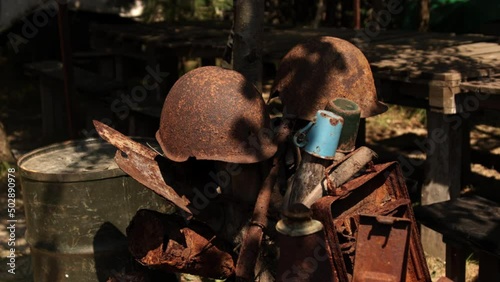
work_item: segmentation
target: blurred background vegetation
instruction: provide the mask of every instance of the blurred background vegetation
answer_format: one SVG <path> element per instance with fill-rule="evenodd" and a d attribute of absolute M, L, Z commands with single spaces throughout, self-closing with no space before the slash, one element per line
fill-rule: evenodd
<path fill-rule="evenodd" d="M 352 27 L 353 17 L 353 0 L 265 0 L 265 20 L 266 24 L 283 25 L 311 25 L 319 15 L 320 26 L 337 26 Z M 482 32 L 482 28 L 486 25 L 500 22 L 500 1 L 496 0 L 429 0 L 430 26 L 429 31 L 467 33 L 475 33 Z M 146 0 L 135 2 L 134 6 L 130 5 L 124 9 L 138 8 L 141 12 L 137 19 L 145 22 L 168 21 L 231 20 L 232 16 L 233 0 Z M 362 26 L 375 18 L 377 10 L 386 9 L 388 2 L 396 1 L 402 5 L 403 12 L 393 16 L 390 25 L 384 28 L 393 29 L 397 28 L 408 29 L 418 29 L 419 23 L 419 9 L 421 0 L 361 0 L 361 8 Z M 318 15 L 317 10 L 319 1 L 324 4 L 324 11 Z"/>

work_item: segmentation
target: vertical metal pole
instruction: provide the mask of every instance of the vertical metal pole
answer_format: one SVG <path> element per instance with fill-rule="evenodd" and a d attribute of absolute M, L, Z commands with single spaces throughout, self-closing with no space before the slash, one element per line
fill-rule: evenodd
<path fill-rule="evenodd" d="M 354 23 L 354 29 L 358 30 L 359 29 L 361 28 L 360 15 L 360 0 L 353 0 L 353 5 Z"/>
<path fill-rule="evenodd" d="M 72 54 L 70 38 L 69 24 L 68 20 L 67 1 L 58 1 L 58 9 L 59 7 L 58 19 L 59 35 L 61 52 L 61 56 L 63 64 L 64 84 L 65 107 L 67 118 L 67 126 L 69 135 L 72 140 L 76 137 L 75 124 L 76 108 L 74 99 L 75 94 L 72 59 Z"/>
<path fill-rule="evenodd" d="M 260 91 L 262 87 L 262 37 L 263 29 L 264 7 L 264 0 L 234 0 L 234 32 L 233 55 L 233 69 L 239 72 L 245 76 L 249 82 L 253 83 Z"/>

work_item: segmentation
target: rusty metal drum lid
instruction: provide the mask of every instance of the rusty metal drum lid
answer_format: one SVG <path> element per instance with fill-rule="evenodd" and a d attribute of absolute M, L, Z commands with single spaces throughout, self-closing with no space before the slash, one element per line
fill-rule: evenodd
<path fill-rule="evenodd" d="M 38 181 L 63 182 L 75 182 L 101 179 L 127 175 L 118 167 L 114 159 L 116 148 L 102 139 L 92 138 L 83 140 L 74 140 L 54 144 L 34 150 L 22 156 L 18 161 L 18 166 L 23 177 Z M 158 148 L 157 142 L 151 138 L 134 138 L 134 140 L 151 145 Z"/>

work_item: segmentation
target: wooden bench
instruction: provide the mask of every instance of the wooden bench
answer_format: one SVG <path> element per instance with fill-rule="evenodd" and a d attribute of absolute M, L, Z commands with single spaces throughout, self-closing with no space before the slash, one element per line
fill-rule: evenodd
<path fill-rule="evenodd" d="M 470 196 L 424 206 L 416 207 L 414 210 L 418 221 L 443 235 L 443 240 L 446 244 L 446 276 L 456 282 L 460 282 L 465 281 L 465 269 L 466 255 L 468 251 L 472 251 L 479 257 L 479 281 L 500 281 L 500 204 L 477 196 Z"/>

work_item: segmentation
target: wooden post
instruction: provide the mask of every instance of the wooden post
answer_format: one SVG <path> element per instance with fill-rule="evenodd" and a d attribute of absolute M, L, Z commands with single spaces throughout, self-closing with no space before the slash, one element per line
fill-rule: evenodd
<path fill-rule="evenodd" d="M 465 282 L 466 268 L 466 256 L 464 250 L 460 248 L 456 248 L 448 244 L 446 250 L 446 277 L 451 278 L 455 282 Z"/>
<path fill-rule="evenodd" d="M 314 28 L 318 28 L 320 24 L 323 19 L 323 14 L 324 14 L 326 10 L 326 6 L 325 5 L 324 0 L 317 0 L 317 5 L 316 3 L 317 8 L 316 9 L 316 13 L 315 18 L 312 24 L 313 29 Z"/>
<path fill-rule="evenodd" d="M 10 148 L 9 142 L 7 138 L 7 134 L 2 123 L 0 121 L 0 166 L 2 162 L 13 163 L 15 163 L 15 159 Z"/>
<path fill-rule="evenodd" d="M 461 189 L 461 178 L 462 156 L 464 145 L 463 134 L 464 120 L 458 115 L 446 115 L 428 110 L 427 113 L 427 126 L 428 136 L 425 142 L 418 144 L 421 148 L 425 150 L 427 157 L 425 171 L 425 180 L 422 189 L 422 205 L 427 205 L 448 200 L 453 199 L 458 197 Z M 442 235 L 422 225 L 421 233 L 424 250 L 429 254 L 443 260 L 445 259 L 445 245 L 442 241 Z"/>

